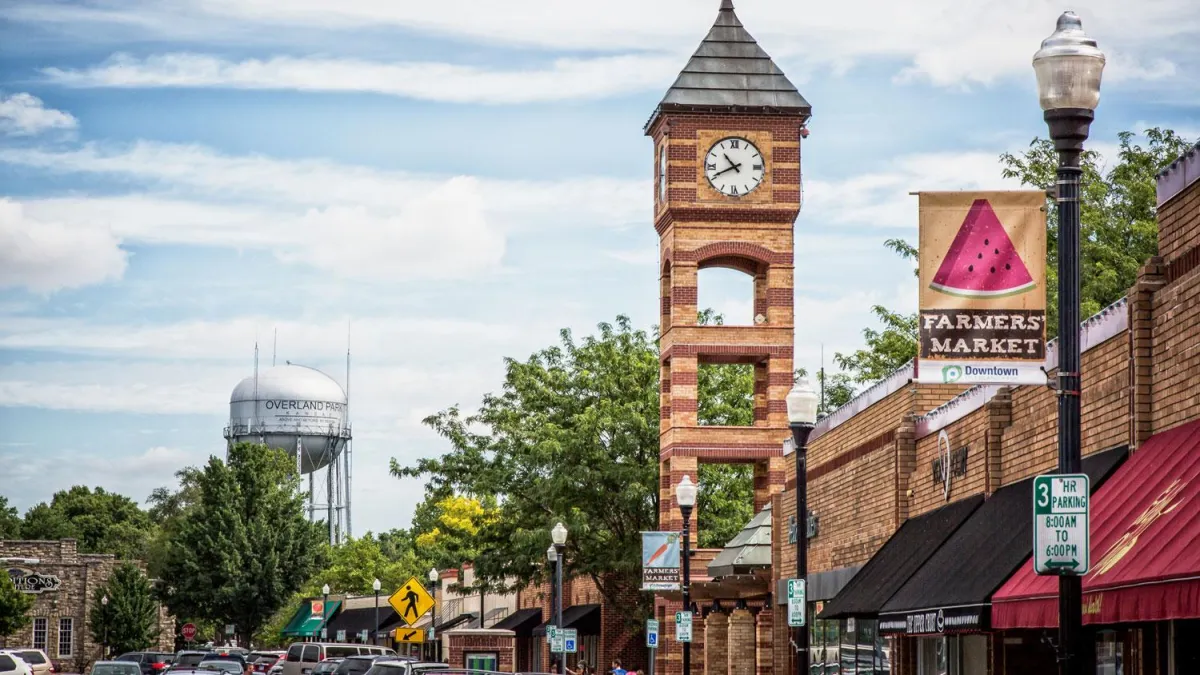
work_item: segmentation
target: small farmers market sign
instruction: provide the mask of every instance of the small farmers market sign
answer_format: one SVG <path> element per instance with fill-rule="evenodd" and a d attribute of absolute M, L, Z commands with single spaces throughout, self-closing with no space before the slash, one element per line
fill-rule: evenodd
<path fill-rule="evenodd" d="M 1046 294 L 1045 281 L 1045 192 L 1035 191 L 1004 192 L 919 192 L 919 259 L 920 295 L 918 381 L 925 383 L 996 384 L 1044 384 Z"/>
<path fill-rule="evenodd" d="M 10 567 L 7 571 L 14 586 L 17 590 L 26 593 L 39 594 L 45 591 L 57 591 L 61 585 L 61 581 L 56 575 L 40 574 L 30 569 Z"/>

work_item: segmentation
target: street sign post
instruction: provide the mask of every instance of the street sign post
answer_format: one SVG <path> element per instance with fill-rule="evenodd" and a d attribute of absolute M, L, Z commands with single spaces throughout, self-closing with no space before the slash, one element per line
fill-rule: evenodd
<path fill-rule="evenodd" d="M 556 638 L 558 630 L 556 625 L 548 625 L 546 631 L 546 637 L 547 643 L 553 645 L 554 643 L 554 639 Z"/>
<path fill-rule="evenodd" d="M 417 577 L 413 576 L 394 593 L 388 599 L 388 603 L 397 613 L 404 624 L 410 626 L 414 625 L 422 616 L 433 608 L 435 604 L 434 600 Z"/>
<path fill-rule="evenodd" d="M 343 629 L 336 631 L 336 641 L 343 644 L 346 640 L 346 631 Z"/>
<path fill-rule="evenodd" d="M 225 633 L 228 635 L 233 635 L 235 631 L 235 627 L 234 624 L 225 624 Z"/>
<path fill-rule="evenodd" d="M 655 649 L 658 647 L 659 629 L 659 621 L 651 619 L 646 621 L 646 646 L 651 649 Z"/>
<path fill-rule="evenodd" d="M 577 642 L 578 638 L 577 629 L 565 629 L 562 631 L 563 647 L 563 653 L 572 654 L 577 653 Z"/>
<path fill-rule="evenodd" d="M 692 612 L 688 611 L 680 611 L 675 613 L 676 623 L 676 640 L 680 642 L 692 642 L 693 631 Z"/>
<path fill-rule="evenodd" d="M 1090 479 L 1086 474 L 1038 475 L 1034 483 L 1034 571 L 1040 575 L 1084 575 L 1090 570 Z"/>
<path fill-rule="evenodd" d="M 368 642 L 369 636 L 369 629 L 362 629 L 359 633 L 359 639 L 364 643 Z"/>
<path fill-rule="evenodd" d="M 322 627 L 324 628 L 321 628 L 320 635 L 323 640 L 328 639 L 328 633 L 327 628 Z"/>
<path fill-rule="evenodd" d="M 185 623 L 181 628 L 181 636 L 188 642 L 192 642 L 197 634 L 197 627 L 191 623 Z"/>
<path fill-rule="evenodd" d="M 804 627 L 806 620 L 806 580 L 802 579 L 789 579 L 787 583 L 788 603 L 788 623 L 789 627 Z"/>
<path fill-rule="evenodd" d="M 563 653 L 565 646 L 564 644 L 565 640 L 564 631 L 559 631 L 552 640 L 551 647 L 551 653 Z"/>

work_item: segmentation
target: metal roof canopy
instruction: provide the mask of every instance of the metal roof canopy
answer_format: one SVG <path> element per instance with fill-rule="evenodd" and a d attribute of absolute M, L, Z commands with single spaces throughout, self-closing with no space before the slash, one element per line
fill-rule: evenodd
<path fill-rule="evenodd" d="M 723 549 L 707 567 L 708 574 L 715 580 L 728 576 L 752 574 L 757 571 L 771 566 L 772 510 L 769 502 L 760 512 L 753 517 L 733 539 L 729 541 Z"/>
<path fill-rule="evenodd" d="M 722 0 L 717 19 L 707 35 L 668 91 L 645 126 L 647 132 L 663 111 L 747 111 L 765 113 L 810 115 L 812 107 L 768 55 L 742 25 L 734 10 L 732 0 Z"/>

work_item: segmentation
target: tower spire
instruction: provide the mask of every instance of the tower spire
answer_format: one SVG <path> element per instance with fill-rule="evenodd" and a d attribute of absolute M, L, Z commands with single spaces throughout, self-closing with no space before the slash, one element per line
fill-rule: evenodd
<path fill-rule="evenodd" d="M 733 11 L 734 9 L 733 0 L 721 0 L 720 11 Z"/>

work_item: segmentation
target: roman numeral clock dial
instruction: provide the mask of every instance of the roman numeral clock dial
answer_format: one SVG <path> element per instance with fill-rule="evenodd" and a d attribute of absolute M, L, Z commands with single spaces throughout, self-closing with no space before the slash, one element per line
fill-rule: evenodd
<path fill-rule="evenodd" d="M 737 137 L 727 137 L 713 144 L 705 158 L 705 175 L 710 185 L 721 194 L 732 197 L 744 196 L 757 189 L 762 182 L 765 174 L 764 159 L 756 146 L 746 139 Z"/>

